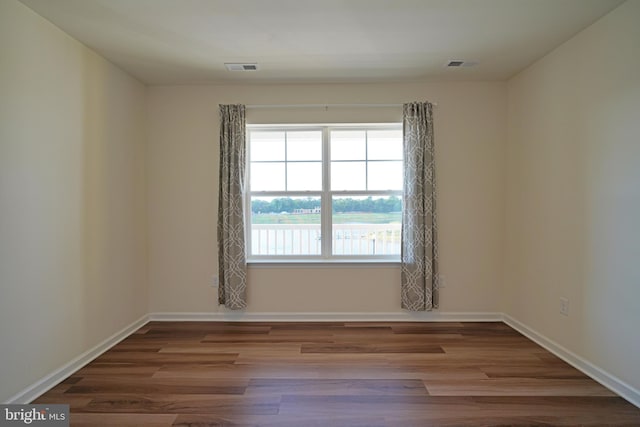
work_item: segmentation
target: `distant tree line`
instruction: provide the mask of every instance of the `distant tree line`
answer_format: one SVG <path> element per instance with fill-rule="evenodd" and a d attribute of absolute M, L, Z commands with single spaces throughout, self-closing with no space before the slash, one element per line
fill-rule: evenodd
<path fill-rule="evenodd" d="M 364 199 L 342 198 L 334 199 L 332 209 L 334 213 L 359 212 L 369 212 L 380 213 L 399 212 L 402 208 L 402 199 L 394 195 L 386 198 L 380 198 L 374 199 L 371 197 Z M 313 198 L 298 199 L 284 198 L 276 198 L 270 201 L 258 200 L 252 201 L 251 207 L 252 213 L 291 213 L 296 209 L 311 209 L 320 207 L 320 200 Z"/>

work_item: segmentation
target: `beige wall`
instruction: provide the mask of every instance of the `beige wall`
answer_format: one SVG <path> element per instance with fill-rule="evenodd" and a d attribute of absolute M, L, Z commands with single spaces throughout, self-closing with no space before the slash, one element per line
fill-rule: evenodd
<path fill-rule="evenodd" d="M 260 104 L 289 104 L 400 103 L 415 100 L 429 100 L 438 104 L 435 113 L 441 249 L 441 266 L 448 285 L 442 292 L 441 312 L 499 312 L 502 283 L 502 251 L 504 223 L 504 160 L 506 133 L 506 83 L 433 83 L 428 84 L 184 86 L 152 87 L 148 89 L 149 132 L 148 165 L 149 199 L 149 267 L 151 312 L 218 312 L 216 290 L 209 286 L 211 276 L 217 272 L 216 226 L 218 166 L 218 104 L 231 103 Z M 282 267 L 252 266 L 249 273 L 248 312 L 318 312 L 381 313 L 400 312 L 399 293 L 399 268 L 395 266 Z M 401 121 L 401 109 L 329 109 L 328 113 L 323 110 L 249 110 L 249 123 L 284 122 L 326 122 Z"/>
<path fill-rule="evenodd" d="M 509 82 L 507 205 L 505 311 L 516 319 L 639 389 L 640 321 L 640 74 L 640 1 L 629 1 L 554 51 Z M 559 297 L 570 299 L 570 315 L 566 317 L 559 314 Z"/>
<path fill-rule="evenodd" d="M 16 1 L 2 0 L 0 4 L 0 349 L 0 401 L 4 401 L 147 313 L 145 179 L 145 87 L 104 60 Z"/>

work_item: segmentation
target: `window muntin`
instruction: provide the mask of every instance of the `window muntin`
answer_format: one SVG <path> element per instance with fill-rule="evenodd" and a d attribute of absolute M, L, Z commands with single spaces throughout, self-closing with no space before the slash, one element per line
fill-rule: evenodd
<path fill-rule="evenodd" d="M 329 131 L 331 164 L 331 179 L 330 186 L 332 191 L 343 191 L 402 190 L 402 129 L 374 130 L 333 130 Z"/>
<path fill-rule="evenodd" d="M 317 126 L 248 126 L 248 144 L 249 148 L 247 206 L 247 252 L 249 261 L 354 261 L 358 260 L 398 261 L 400 253 L 400 235 L 402 192 L 402 130 L 399 124 L 387 125 Z"/>
<path fill-rule="evenodd" d="M 322 130 L 301 131 L 297 130 L 266 130 L 250 132 L 250 191 L 322 191 Z"/>

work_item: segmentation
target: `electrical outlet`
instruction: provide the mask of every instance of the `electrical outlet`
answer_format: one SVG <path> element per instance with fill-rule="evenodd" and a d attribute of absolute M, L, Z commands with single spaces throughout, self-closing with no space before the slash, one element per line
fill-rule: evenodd
<path fill-rule="evenodd" d="M 560 300 L 560 314 L 567 316 L 569 315 L 569 301 L 567 298 L 561 297 Z"/>
<path fill-rule="evenodd" d="M 441 274 L 438 277 L 438 288 L 444 288 L 446 287 L 446 283 L 445 276 Z"/>
<path fill-rule="evenodd" d="M 213 275 L 211 279 L 211 286 L 214 287 L 218 287 L 219 285 L 219 276 L 217 275 Z"/>

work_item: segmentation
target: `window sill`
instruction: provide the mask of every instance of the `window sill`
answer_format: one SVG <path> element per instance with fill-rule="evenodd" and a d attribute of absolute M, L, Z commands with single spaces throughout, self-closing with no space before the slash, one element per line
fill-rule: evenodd
<path fill-rule="evenodd" d="M 248 267 L 267 268 L 271 267 L 276 268 L 299 267 L 329 268 L 340 267 L 399 267 L 402 262 L 398 259 L 312 259 L 252 259 L 247 261 Z"/>

